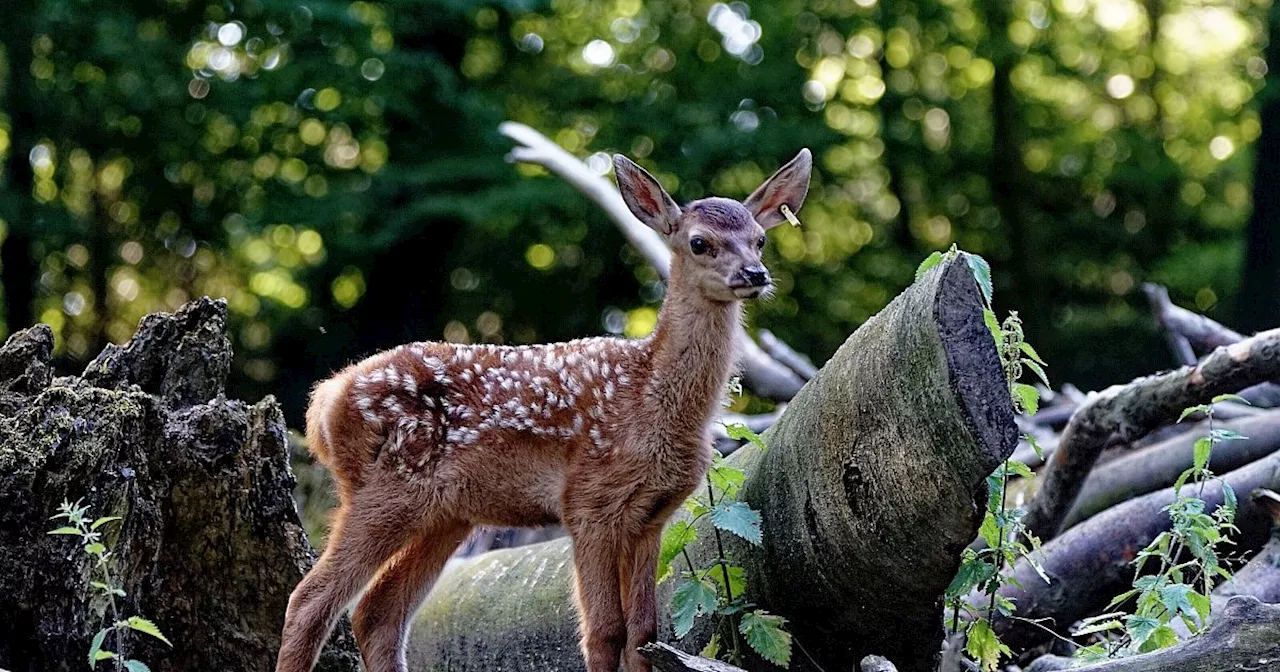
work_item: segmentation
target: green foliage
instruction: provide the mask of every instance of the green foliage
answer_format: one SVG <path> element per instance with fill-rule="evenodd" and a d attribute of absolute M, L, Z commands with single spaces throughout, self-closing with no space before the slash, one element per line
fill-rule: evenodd
<path fill-rule="evenodd" d="M 1163 509 L 1170 515 L 1171 529 L 1160 534 L 1136 555 L 1134 587 L 1115 597 L 1107 608 L 1133 603 L 1133 612 L 1112 612 L 1084 620 L 1074 636 L 1094 636 L 1098 640 L 1077 650 L 1077 657 L 1087 660 L 1135 655 L 1171 646 L 1179 641 L 1178 633 L 1169 625 L 1179 619 L 1193 635 L 1202 631 L 1211 615 L 1210 593 L 1216 581 L 1230 578 L 1230 572 L 1220 564 L 1219 547 L 1229 542 L 1228 535 L 1237 530 L 1234 524 L 1238 503 L 1235 493 L 1225 481 L 1221 481 L 1224 503 L 1211 514 L 1205 513 L 1204 486 L 1215 477 L 1208 467 L 1214 447 L 1222 442 L 1244 438 L 1235 432 L 1214 427 L 1215 404 L 1228 400 L 1245 401 L 1236 395 L 1220 395 L 1207 404 L 1196 405 L 1183 410 L 1179 422 L 1194 414 L 1205 415 L 1209 434 L 1196 440 L 1193 449 L 1193 465 L 1182 473 L 1174 484 L 1175 500 Z M 1196 495 L 1183 494 L 1188 483 L 1196 489 Z M 1143 573 L 1154 564 L 1155 572 Z"/>
<path fill-rule="evenodd" d="M 1050 581 L 1034 554 L 1039 548 L 1039 540 L 1022 526 L 1022 509 L 1007 509 L 1006 495 L 1010 475 L 1031 479 L 1034 475 L 1027 465 L 1008 459 L 987 479 L 988 501 L 979 533 L 986 546 L 977 551 L 967 548 L 962 552 L 960 568 L 944 594 L 952 613 L 950 628 L 952 632 L 964 632 L 966 639 L 965 652 L 986 672 L 995 672 L 1002 657 L 1011 656 L 1011 651 L 992 629 L 991 622 L 995 614 L 1012 615 L 1014 608 L 1012 601 L 998 592 L 1009 580 L 1003 569 L 1024 558 L 1043 580 Z M 958 250 L 954 245 L 945 255 L 940 255 L 930 266 L 961 254 L 974 276 L 984 299 L 984 319 L 992 334 L 1007 383 L 1015 412 L 1031 415 L 1038 411 L 1039 392 L 1034 386 L 1019 382 L 1025 370 L 1031 370 L 1048 387 L 1048 380 L 1042 367 L 1047 366 L 1032 346 L 1025 341 L 1022 323 L 1016 312 L 1011 312 L 1001 324 L 992 307 L 991 268 L 980 256 Z M 975 590 L 988 597 L 986 612 L 974 610 L 966 600 Z M 1023 435 L 1024 439 L 1042 456 L 1033 436 Z"/>
<path fill-rule="evenodd" d="M 675 636 L 682 638 L 688 635 L 698 617 L 707 616 L 717 619 L 713 635 L 701 654 L 712 658 L 721 657 L 740 664 L 743 656 L 740 635 L 744 637 L 748 646 L 765 660 L 786 667 L 790 662 L 792 638 L 785 630 L 785 619 L 758 608 L 744 597 L 747 581 L 746 572 L 725 549 L 721 532 L 738 536 L 754 546 L 762 544 L 760 513 L 736 498 L 745 480 L 744 472 L 726 463 L 718 454 L 707 472 L 705 492 L 694 493 L 683 506 L 691 515 L 690 520 L 678 520 L 670 524 L 663 532 L 657 574 L 659 582 L 677 573 L 673 563 L 680 556 L 684 556 L 686 569 L 679 572 L 670 607 Z M 697 539 L 695 523 L 708 516 L 712 525 L 717 554 L 710 563 L 700 567 L 695 565 L 685 547 Z M 725 425 L 728 435 L 762 451 L 766 449 L 763 439 L 743 424 Z M 721 648 L 724 641 L 732 642 L 728 649 Z"/>
<path fill-rule="evenodd" d="M 73 504 L 64 500 L 53 520 L 64 519 L 70 524 L 48 531 L 49 535 L 68 535 L 80 537 L 83 552 L 92 559 L 94 572 L 100 580 L 90 580 L 91 596 L 96 595 L 106 598 L 113 623 L 99 630 L 92 640 L 88 655 L 88 663 L 91 669 L 96 669 L 97 663 L 106 660 L 114 661 L 117 669 L 132 672 L 150 672 L 143 662 L 128 658 L 124 651 L 126 643 L 125 632 L 132 631 L 147 635 L 172 646 L 170 641 L 153 622 L 140 616 L 131 616 L 121 619 L 118 615 L 115 598 L 125 596 L 125 591 L 114 582 L 109 563 L 113 555 L 103 541 L 102 533 L 97 530 L 105 525 L 122 520 L 120 516 L 108 516 L 90 520 L 88 516 L 89 507 L 81 505 L 80 500 Z M 114 634 L 117 652 L 105 648 L 107 637 Z"/>

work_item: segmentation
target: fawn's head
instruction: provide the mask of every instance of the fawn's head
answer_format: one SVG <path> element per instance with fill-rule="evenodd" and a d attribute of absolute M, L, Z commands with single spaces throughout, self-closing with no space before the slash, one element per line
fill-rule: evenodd
<path fill-rule="evenodd" d="M 708 299 L 727 302 L 759 297 L 772 289 L 772 280 L 762 261 L 765 231 L 786 220 L 782 210 L 784 204 L 793 212 L 799 212 L 807 193 L 813 159 L 808 149 L 803 149 L 798 155 L 769 178 L 744 201 L 713 197 L 696 200 L 681 208 L 649 173 L 626 157 L 615 154 L 614 167 L 621 195 L 631 211 L 638 219 L 660 234 L 676 256 L 682 258 L 684 268 L 692 274 L 697 286 Z"/>

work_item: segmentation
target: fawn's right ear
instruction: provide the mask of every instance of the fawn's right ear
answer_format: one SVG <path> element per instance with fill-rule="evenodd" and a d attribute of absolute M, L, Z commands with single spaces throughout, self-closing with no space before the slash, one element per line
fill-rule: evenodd
<path fill-rule="evenodd" d="M 620 192 L 629 209 L 639 220 L 665 237 L 675 232 L 681 213 L 678 205 L 651 174 L 623 155 L 618 154 L 613 157 L 615 172 Z"/>

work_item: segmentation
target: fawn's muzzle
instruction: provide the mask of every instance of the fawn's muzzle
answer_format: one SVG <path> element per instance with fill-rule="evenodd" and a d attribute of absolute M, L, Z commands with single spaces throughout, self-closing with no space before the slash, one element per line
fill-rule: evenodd
<path fill-rule="evenodd" d="M 767 270 L 762 267 L 745 268 L 741 273 L 743 278 L 749 286 L 756 287 L 763 287 L 771 284 L 771 278 Z"/>

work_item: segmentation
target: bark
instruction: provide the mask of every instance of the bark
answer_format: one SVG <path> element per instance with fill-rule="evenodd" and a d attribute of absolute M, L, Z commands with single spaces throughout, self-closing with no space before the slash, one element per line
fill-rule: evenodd
<path fill-rule="evenodd" d="M 1073 507 L 1064 519 L 1064 526 L 1069 528 L 1109 507 L 1129 499 L 1172 485 L 1183 471 L 1193 466 L 1193 443 L 1207 433 L 1207 426 L 1201 423 L 1197 429 L 1130 453 L 1107 463 L 1106 468 L 1096 470 L 1088 477 Z M 1214 427 L 1233 430 L 1248 438 L 1219 443 L 1214 449 L 1209 466 L 1215 473 L 1225 473 L 1255 461 L 1280 449 L 1280 411 L 1270 411 L 1264 414 L 1235 421 L 1216 423 Z"/>
<path fill-rule="evenodd" d="M 1042 484 L 1030 504 L 1024 521 L 1028 530 L 1044 541 L 1056 536 L 1100 453 L 1109 447 L 1132 442 L 1160 426 L 1174 421 L 1185 407 L 1210 401 L 1216 395 L 1238 391 L 1246 387 L 1276 378 L 1280 373 L 1280 330 L 1272 330 L 1216 350 L 1196 365 L 1138 379 L 1126 385 L 1112 387 L 1092 397 L 1072 417 L 1063 433 L 1057 449 L 1042 475 Z"/>
<path fill-rule="evenodd" d="M 718 661 L 692 655 L 660 642 L 645 645 L 641 650 L 646 659 L 652 663 L 653 669 L 659 672 L 746 672 L 741 668 Z"/>
<path fill-rule="evenodd" d="M 313 561 L 290 494 L 295 481 L 288 467 L 287 434 L 280 408 L 270 396 L 253 406 L 222 396 L 231 351 L 225 335 L 226 303 L 202 298 L 172 315 L 151 315 L 141 322 L 137 336 L 124 346 L 106 350 L 82 376 L 54 377 L 49 364 L 53 334 L 43 325 L 15 334 L 0 350 L 0 568 L 0 668 L 16 671 L 83 670 L 92 637 L 103 624 L 104 604 L 90 600 L 91 565 L 74 537 L 46 535 L 60 501 L 83 499 L 94 516 L 120 515 L 124 520 L 102 528 L 115 555 L 109 567 L 127 595 L 118 599 L 121 616 L 140 615 L 153 620 L 174 644 L 173 649 L 141 636 L 127 638 L 128 654 L 158 671 L 209 669 L 254 672 L 273 668 L 289 592 Z M 342 626 L 317 669 L 356 670 L 357 662 L 348 627 Z"/>
<path fill-rule="evenodd" d="M 958 568 L 960 552 L 976 532 L 985 500 L 985 478 L 1013 450 L 1016 440 L 1011 403 L 991 337 L 984 325 L 976 286 L 962 260 L 935 268 L 851 336 L 813 380 L 800 392 L 765 436 L 770 450 L 741 449 L 727 459 L 747 473 L 741 498 L 763 514 L 764 546 L 754 549 L 726 534 L 727 550 L 746 568 L 749 600 L 787 619 L 796 640 L 826 670 L 849 669 L 868 653 L 888 656 L 904 671 L 932 670 L 943 634 L 940 596 Z M 417 617 L 408 655 L 414 669 L 453 671 L 511 669 L 582 670 L 570 592 L 572 568 L 569 540 L 558 540 L 537 546 L 496 552 L 474 559 L 441 579 Z M 714 535 L 702 527 L 698 543 L 689 549 L 695 563 L 704 564 L 714 551 Z M 709 635 L 705 625 L 679 643 L 685 651 L 699 651 Z M 793 656 L 792 670 L 813 670 L 807 656 Z M 673 581 L 666 581 L 659 602 L 664 618 Z M 749 661 L 748 669 L 773 669 L 758 661 Z M 662 626 L 660 637 L 671 637 L 669 625 Z"/>
<path fill-rule="evenodd" d="M 871 655 L 866 657 L 861 661 L 860 666 L 861 672 L 897 672 L 897 668 L 888 660 L 880 656 Z"/>
<path fill-rule="evenodd" d="M 1001 594 L 1013 599 L 1017 606 L 1016 616 L 1029 619 L 1050 619 L 1042 625 L 1061 631 L 1105 604 L 1130 586 L 1134 577 L 1133 558 L 1160 533 L 1170 528 L 1170 518 L 1163 509 L 1175 499 L 1171 487 L 1114 506 L 1070 529 L 1042 547 L 1037 556 L 1050 580 L 1046 584 L 1024 558 L 1010 572 L 1013 579 L 1001 589 Z M 1240 530 L 1229 550 L 1233 554 L 1248 555 L 1262 546 L 1272 523 L 1271 514 L 1255 500 L 1244 495 L 1260 488 L 1275 489 L 1280 483 L 1280 453 L 1274 453 L 1221 477 L 1240 495 L 1240 507 L 1235 521 Z M 1007 644 L 1017 651 L 1044 642 L 1049 635 L 1042 629 L 1017 620 L 997 617 L 995 625 Z M 1222 487 L 1215 481 L 1208 482 L 1200 496 L 1206 503 L 1205 510 L 1210 513 L 1223 502 Z M 970 600 L 985 607 L 985 600 L 975 597 Z"/>
<path fill-rule="evenodd" d="M 1280 655 L 1280 605 L 1265 604 L 1253 597 L 1235 597 L 1227 603 L 1221 617 L 1214 620 L 1203 634 L 1162 650 L 1146 654 L 1074 667 L 1072 659 L 1055 656 L 1042 657 L 1029 666 L 1027 672 L 1051 672 L 1070 669 L 1074 672 L 1221 672 L 1228 670 L 1273 670 Z"/>

